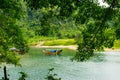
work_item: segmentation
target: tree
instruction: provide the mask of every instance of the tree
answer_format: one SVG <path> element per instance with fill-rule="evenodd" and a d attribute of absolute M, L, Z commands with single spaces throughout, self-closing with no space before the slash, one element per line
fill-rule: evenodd
<path fill-rule="evenodd" d="M 96 9 L 95 7 L 92 7 L 93 11 L 92 9 L 93 12 L 89 11 L 92 13 L 93 13 L 95 12 L 93 10 L 97 11 L 95 13 L 98 13 L 100 11 L 100 13 L 102 13 L 102 14 L 95 16 L 97 15 L 93 14 L 96 15 L 91 18 L 94 19 L 94 23 L 91 23 L 87 22 L 87 26 L 85 27 L 88 27 L 84 30 L 83 31 L 83 37 L 82 35 L 83 39 L 82 37 L 83 41 L 82 39 L 83 42 L 79 43 L 78 51 L 75 56 L 74 59 L 78 59 L 76 60 L 81 61 L 87 60 L 92 56 L 94 55 L 94 50 L 101 50 L 104 48 L 102 47 L 107 47 L 111 48 L 114 44 L 114 40 L 116 39 L 115 33 L 116 29 L 116 25 L 113 24 L 116 23 L 115 16 L 119 14 L 120 12 L 119 13 L 119 8 L 116 8 L 115 10 L 115 5 L 117 5 L 115 0 L 112 0 L 110 4 L 109 3 L 109 7 L 103 8 L 101 10 L 100 9 L 98 5 L 98 10 L 96 5 Z M 112 29 L 113 32 L 110 36 L 109 33 L 105 32 L 109 29 Z M 112 26 L 108 23 L 113 22 Z M 118 22 L 117 25 L 119 24 Z M 117 20 L 119 20 L 118 18 Z"/>
<path fill-rule="evenodd" d="M 14 0 L 0 0 L 0 62 L 3 62 L 12 63 L 16 65 L 18 64 L 19 59 L 15 54 L 15 53 L 10 51 L 11 46 L 12 47 L 15 47 L 20 49 L 21 48 L 27 48 L 26 42 L 25 39 L 24 40 L 20 27 L 22 26 L 19 23 L 21 18 L 25 16 L 24 15 L 26 11 L 25 2 L 22 1 L 24 0 L 18 0 L 20 1 Z"/>
<path fill-rule="evenodd" d="M 112 47 L 117 36 L 118 39 L 119 37 L 120 28 L 116 26 L 118 26 L 120 25 L 118 21 L 120 20 L 120 1 L 118 0 L 105 0 L 105 1 L 109 6 L 110 7 L 101 6 L 100 7 L 98 3 L 97 5 L 97 1 L 93 0 L 54 0 L 56 1 L 50 0 L 43 0 L 45 1 L 39 0 L 32 1 L 30 0 L 26 0 L 28 4 L 28 6 L 32 8 L 32 9 L 36 9 L 41 8 L 39 9 L 46 8 L 53 8 L 55 6 L 59 9 L 59 13 L 58 13 L 57 17 L 61 19 L 64 19 L 68 17 L 72 17 L 76 22 L 78 24 L 84 24 L 85 26 L 82 32 L 82 34 L 79 39 L 81 40 L 79 44 L 78 42 L 79 48 L 78 46 L 78 51 L 75 56 L 74 59 L 76 59 L 78 61 L 82 61 L 87 60 L 92 56 L 94 55 L 94 50 L 99 50 L 103 49 L 104 45 L 106 47 Z M 113 37 L 107 35 L 107 29 L 113 29 L 113 34 L 112 32 Z M 110 22 L 112 22 L 112 26 L 111 27 Z"/>

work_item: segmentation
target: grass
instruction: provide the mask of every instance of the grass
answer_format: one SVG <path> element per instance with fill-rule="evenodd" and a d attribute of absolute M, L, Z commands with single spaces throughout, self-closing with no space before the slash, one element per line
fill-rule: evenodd
<path fill-rule="evenodd" d="M 46 42 L 42 45 L 46 46 L 50 46 L 63 45 L 75 45 L 76 44 L 74 39 L 58 39 L 55 37 L 45 37 L 42 36 L 38 37 L 34 37 L 28 40 L 28 44 L 29 46 L 33 46 L 38 44 L 42 41 Z"/>
<path fill-rule="evenodd" d="M 58 40 L 45 41 L 46 42 L 42 45 L 48 46 L 52 46 L 61 45 L 75 45 L 76 44 L 74 39 L 56 39 Z"/>
<path fill-rule="evenodd" d="M 117 49 L 120 48 L 120 40 L 115 40 L 113 48 Z"/>
<path fill-rule="evenodd" d="M 41 40 L 42 41 L 46 42 L 42 45 L 47 46 L 51 46 L 64 45 L 62 46 L 66 45 L 64 46 L 69 45 L 76 45 L 76 41 L 73 39 L 59 39 L 55 37 L 47 37 L 41 36 L 38 36 L 31 38 L 28 40 L 28 44 L 29 46 L 33 46 L 39 44 L 40 44 Z M 120 49 L 120 40 L 115 40 L 113 48 L 116 49 Z"/>
<path fill-rule="evenodd" d="M 28 44 L 29 46 L 33 46 L 39 44 L 41 40 L 42 41 L 47 41 L 57 39 L 56 37 L 49 37 L 39 36 L 35 36 L 35 37 L 28 39 Z"/>

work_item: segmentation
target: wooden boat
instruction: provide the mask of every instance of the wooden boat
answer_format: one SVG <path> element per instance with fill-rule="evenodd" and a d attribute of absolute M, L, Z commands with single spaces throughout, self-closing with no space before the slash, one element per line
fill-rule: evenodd
<path fill-rule="evenodd" d="M 61 55 L 59 54 L 63 51 L 61 49 L 59 50 L 43 50 L 43 53 L 47 55 Z"/>
<path fill-rule="evenodd" d="M 11 50 L 9 51 L 16 52 L 21 52 L 23 51 L 14 47 L 13 47 L 9 49 Z"/>

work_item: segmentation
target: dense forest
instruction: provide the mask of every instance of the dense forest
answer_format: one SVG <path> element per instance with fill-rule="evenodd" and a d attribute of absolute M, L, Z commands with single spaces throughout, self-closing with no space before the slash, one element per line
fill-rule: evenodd
<path fill-rule="evenodd" d="M 10 48 L 14 47 L 21 50 L 20 54 L 26 54 L 29 50 L 30 43 L 34 42 L 36 44 L 40 41 L 56 39 L 75 39 L 76 43 L 78 46 L 77 52 L 76 52 L 75 56 L 73 56 L 72 60 L 80 61 L 84 61 L 88 60 L 91 56 L 94 56 L 94 51 L 100 51 L 104 49 L 105 48 L 112 48 L 114 45 L 115 40 L 119 40 L 120 38 L 120 0 L 68 0 L 0 0 L 0 63 L 4 62 L 7 63 L 11 63 L 16 65 L 20 65 L 19 62 L 20 58 L 17 56 L 20 55 L 15 52 L 10 50 Z M 102 3 L 106 4 L 105 5 L 101 5 L 100 1 L 104 1 Z M 23 78 L 25 77 L 23 72 L 20 73 L 23 75 Z M 60 79 L 52 79 L 55 80 L 62 80 Z M 24 79 L 19 79 L 19 80 L 23 80 Z M 51 71 L 54 69 L 50 69 Z"/>
<path fill-rule="evenodd" d="M 73 38 L 76 39 L 78 46 L 78 50 L 74 58 L 72 58 L 78 61 L 83 61 L 89 59 L 90 56 L 93 56 L 94 52 L 94 50 L 101 50 L 105 47 L 111 48 L 114 44 L 114 41 L 120 38 L 120 22 L 119 24 L 120 18 L 120 1 L 118 0 L 103 0 L 106 2 L 107 6 L 100 6 L 100 2 L 99 4 L 97 0 L 75 0 L 77 1 L 71 0 L 43 0 L 45 1 L 39 0 L 0 0 L 0 62 L 5 62 L 17 64 L 19 58 L 18 58 L 10 52 L 10 48 L 14 46 L 20 49 L 22 49 L 22 54 L 26 53 L 29 50 L 28 45 L 29 40 L 33 38 L 33 41 L 36 37 L 40 37 L 39 38 L 43 36 L 47 37 L 51 37 L 59 39 L 69 39 Z"/>

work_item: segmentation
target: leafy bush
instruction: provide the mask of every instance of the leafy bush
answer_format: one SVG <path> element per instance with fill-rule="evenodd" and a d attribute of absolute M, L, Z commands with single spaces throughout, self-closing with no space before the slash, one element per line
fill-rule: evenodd
<path fill-rule="evenodd" d="M 57 78 L 57 76 L 56 78 L 57 74 L 52 74 L 52 73 L 54 69 L 55 68 L 50 68 L 48 74 L 46 75 L 48 76 L 44 78 L 47 80 L 61 80 L 61 78 Z"/>

